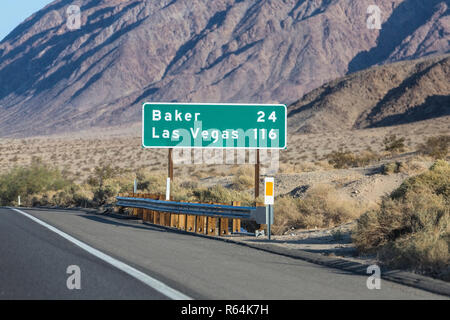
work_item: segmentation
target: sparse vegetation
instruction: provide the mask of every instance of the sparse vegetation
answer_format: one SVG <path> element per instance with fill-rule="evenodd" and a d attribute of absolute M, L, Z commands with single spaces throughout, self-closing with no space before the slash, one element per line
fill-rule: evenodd
<path fill-rule="evenodd" d="M 375 161 L 379 161 L 381 157 L 374 152 L 367 150 L 359 154 L 356 154 L 348 150 L 339 149 L 341 150 L 331 152 L 324 157 L 328 160 L 330 165 L 337 169 L 341 169 L 345 168 L 366 166 Z"/>
<path fill-rule="evenodd" d="M 388 197 L 384 198 L 379 209 L 370 211 L 361 216 L 359 220 L 353 236 L 354 241 L 360 252 L 377 252 L 381 261 L 392 267 L 412 269 L 418 272 L 432 275 L 450 281 L 450 274 L 448 268 L 450 260 L 450 163 L 440 160 L 433 165 L 429 171 L 408 179 Z"/>
<path fill-rule="evenodd" d="M 38 158 L 34 158 L 30 166 L 26 167 L 16 167 L 9 172 L 0 176 L 0 201 L 2 205 L 9 205 L 17 201 L 18 196 L 20 195 L 25 203 L 31 200 L 31 196 L 39 193 L 48 192 L 52 192 L 60 190 L 67 190 L 73 187 L 72 182 L 62 175 L 60 171 L 45 164 Z"/>
<path fill-rule="evenodd" d="M 450 143 L 450 136 L 446 135 L 440 135 L 442 136 L 432 137 L 428 138 L 423 144 L 419 145 L 418 151 L 422 154 L 429 156 L 435 159 L 445 159 L 447 156 Z"/>
<path fill-rule="evenodd" d="M 232 184 L 232 188 L 238 191 L 243 191 L 248 189 L 254 186 L 254 172 L 251 168 L 247 167 L 243 167 L 245 168 L 239 168 L 239 169 L 235 175 L 234 175 Z"/>
<path fill-rule="evenodd" d="M 383 174 L 387 175 L 397 173 L 399 173 L 401 168 L 402 164 L 401 162 L 389 162 L 391 163 L 384 164 L 382 165 L 381 170 Z"/>
<path fill-rule="evenodd" d="M 275 234 L 281 234 L 292 228 L 297 229 L 318 228 L 322 228 L 335 226 L 356 218 L 364 211 L 356 202 L 342 199 L 337 193 L 337 191 L 332 185 L 319 185 L 309 190 L 305 198 L 281 197 L 275 202 L 275 210 L 276 212 L 273 229 Z"/>
<path fill-rule="evenodd" d="M 403 137 L 397 138 L 396 134 L 391 134 L 393 135 L 386 136 L 383 141 L 383 143 L 385 151 L 391 152 L 393 153 L 404 152 L 405 150 L 405 138 Z"/>

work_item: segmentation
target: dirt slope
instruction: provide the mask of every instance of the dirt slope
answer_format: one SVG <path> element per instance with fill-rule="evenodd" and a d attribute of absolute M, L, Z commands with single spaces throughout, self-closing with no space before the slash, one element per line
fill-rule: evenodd
<path fill-rule="evenodd" d="M 415 60 L 376 67 L 349 75 L 331 82 L 309 93 L 289 108 L 289 118 L 288 125 L 292 132 L 302 133 L 309 132 L 337 131 L 404 124 L 424 120 L 437 118 L 450 115 L 450 56 L 446 55 L 440 57 Z"/>

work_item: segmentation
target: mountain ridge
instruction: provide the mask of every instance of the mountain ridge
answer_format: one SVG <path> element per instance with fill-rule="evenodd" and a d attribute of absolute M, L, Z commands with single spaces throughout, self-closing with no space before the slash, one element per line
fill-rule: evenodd
<path fill-rule="evenodd" d="M 326 131 L 332 131 L 362 129 L 403 124 L 446 116 L 450 116 L 450 54 L 437 57 L 420 59 L 373 67 L 332 81 L 312 91 L 290 106 L 288 114 L 290 132 L 301 133 L 314 133 Z"/>
<path fill-rule="evenodd" d="M 81 8 L 81 29 L 73 31 L 67 29 L 65 11 L 73 1 L 56 0 L 30 17 L 9 34 L 0 44 L 0 136 L 24 136 L 120 125 L 139 121 L 141 105 L 145 100 L 154 101 L 283 103 L 288 104 L 296 101 L 309 91 L 350 72 L 376 64 L 450 52 L 449 1 L 431 0 L 426 4 L 418 0 L 388 0 L 378 4 L 382 11 L 383 25 L 381 30 L 370 30 L 366 28 L 367 8 L 373 1 L 328 0 L 244 1 L 225 0 L 220 2 L 176 0 L 159 2 L 128 0 L 81 0 L 77 2 Z M 391 31 L 408 27 L 408 34 L 394 35 L 396 46 L 386 48 Z"/>

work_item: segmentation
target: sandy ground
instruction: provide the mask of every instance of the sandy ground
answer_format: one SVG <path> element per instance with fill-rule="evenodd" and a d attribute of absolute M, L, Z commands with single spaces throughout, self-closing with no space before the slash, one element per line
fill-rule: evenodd
<path fill-rule="evenodd" d="M 272 235 L 269 243 L 282 247 L 291 249 L 300 250 L 331 256 L 337 256 L 343 259 L 362 263 L 373 264 L 377 262 L 377 257 L 374 255 L 366 255 L 368 256 L 359 255 L 351 240 L 351 231 L 357 223 L 353 221 L 334 228 L 310 230 L 291 230 L 283 235 Z M 258 244 L 268 243 L 267 235 L 261 235 L 256 237 L 252 236 L 235 236 L 232 240 L 243 242 Z"/>

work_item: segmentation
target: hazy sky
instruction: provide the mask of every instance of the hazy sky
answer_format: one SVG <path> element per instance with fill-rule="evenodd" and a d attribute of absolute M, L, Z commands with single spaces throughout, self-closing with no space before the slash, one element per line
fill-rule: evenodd
<path fill-rule="evenodd" d="M 0 42 L 6 36 L 17 26 L 27 18 L 35 12 L 44 7 L 48 4 L 54 0 L 0 0 Z"/>

